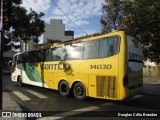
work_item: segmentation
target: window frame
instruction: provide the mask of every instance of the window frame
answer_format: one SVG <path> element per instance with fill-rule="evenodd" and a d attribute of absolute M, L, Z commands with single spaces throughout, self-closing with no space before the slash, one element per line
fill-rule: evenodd
<path fill-rule="evenodd" d="M 120 51 L 121 37 L 119 35 L 115 35 L 115 36 L 104 37 L 104 38 L 99 39 L 99 47 L 98 54 L 98 58 L 105 58 L 111 57 L 118 54 Z M 100 40 L 103 39 L 107 38 L 107 39 L 112 37 L 117 37 L 118 39 L 118 45 L 117 52 L 114 54 L 109 56 L 101 57 L 100 56 L 99 54 L 100 50 Z"/>

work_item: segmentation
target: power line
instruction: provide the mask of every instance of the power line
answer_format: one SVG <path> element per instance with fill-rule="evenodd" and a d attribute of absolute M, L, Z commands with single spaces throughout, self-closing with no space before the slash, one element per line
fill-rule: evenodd
<path fill-rule="evenodd" d="M 65 12 L 52 0 L 51 1 L 52 3 L 65 15 L 76 27 L 81 31 L 87 35 L 87 33 L 83 30 L 75 23 L 73 22 L 71 18 L 69 18 L 67 14 L 65 14 Z"/>

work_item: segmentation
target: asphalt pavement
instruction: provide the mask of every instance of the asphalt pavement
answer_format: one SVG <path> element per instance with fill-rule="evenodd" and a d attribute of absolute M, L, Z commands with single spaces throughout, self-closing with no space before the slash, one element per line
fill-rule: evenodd
<path fill-rule="evenodd" d="M 153 78 L 149 77 L 145 78 L 144 76 L 143 85 L 143 89 L 142 94 L 148 95 L 159 96 L 160 96 L 160 91 L 159 93 L 160 89 L 160 77 L 157 77 Z"/>
<path fill-rule="evenodd" d="M 146 77 L 148 78 L 144 78 L 143 83 L 144 83 L 143 85 L 143 89 L 142 94 L 149 95 L 153 95 L 160 96 L 160 92 L 157 91 L 160 91 L 160 77 L 152 78 Z M 3 85 L 3 105 L 2 109 L 3 108 L 2 112 L 0 116 L 6 116 L 6 111 L 17 111 L 21 112 L 22 110 L 20 106 L 16 102 L 10 95 L 7 91 L 7 90 Z M 25 120 L 25 118 L 16 117 L 12 119 L 11 120 L 13 120 L 13 119 L 16 120 Z M 3 120 L 1 119 L 5 120 L 9 120 L 11 119 L 8 117 L 5 117 L 5 119 L 4 118 L 0 118 L 0 120 Z M 3 80 L 4 82 L 4 79 Z"/>

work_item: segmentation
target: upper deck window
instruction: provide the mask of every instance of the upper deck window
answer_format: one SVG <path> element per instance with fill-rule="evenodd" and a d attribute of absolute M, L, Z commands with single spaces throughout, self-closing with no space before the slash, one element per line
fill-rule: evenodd
<path fill-rule="evenodd" d="M 74 44 L 68 45 L 66 47 L 66 55 L 65 59 L 68 60 L 78 60 L 83 59 L 83 54 L 84 48 L 83 47 L 83 43 L 78 43 Z"/>
<path fill-rule="evenodd" d="M 99 57 L 102 58 L 112 56 L 116 54 L 117 52 L 118 54 L 119 48 L 119 38 L 116 36 L 112 37 L 110 37 L 101 39 L 99 42 Z"/>
<path fill-rule="evenodd" d="M 64 47 L 60 47 L 52 49 L 52 54 L 51 52 L 52 56 L 52 60 L 64 60 L 66 55 L 66 52 Z"/>
<path fill-rule="evenodd" d="M 99 44 L 98 46 L 98 40 L 94 40 L 92 41 L 84 42 L 84 59 L 98 58 L 98 48 Z"/>

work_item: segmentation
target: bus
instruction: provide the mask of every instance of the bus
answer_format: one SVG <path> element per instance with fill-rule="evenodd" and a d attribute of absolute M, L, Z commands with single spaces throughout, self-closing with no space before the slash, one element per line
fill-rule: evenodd
<path fill-rule="evenodd" d="M 72 93 L 77 99 L 82 100 L 88 97 L 105 99 L 116 100 L 124 100 L 133 96 L 141 92 L 143 85 L 143 52 L 141 42 L 131 35 L 124 31 L 111 31 L 113 32 L 101 35 L 92 35 L 54 44 L 48 47 L 32 51 L 21 53 L 16 54 L 13 58 L 12 67 L 12 81 L 17 82 L 20 86 L 24 84 L 28 84 L 32 85 L 51 89 L 58 90 L 61 95 L 65 97 L 69 96 Z"/>

